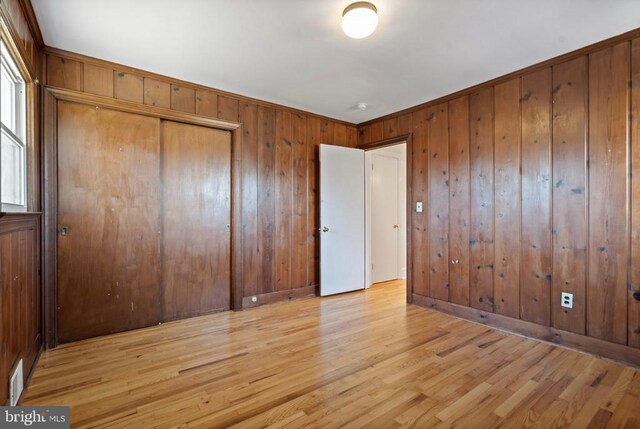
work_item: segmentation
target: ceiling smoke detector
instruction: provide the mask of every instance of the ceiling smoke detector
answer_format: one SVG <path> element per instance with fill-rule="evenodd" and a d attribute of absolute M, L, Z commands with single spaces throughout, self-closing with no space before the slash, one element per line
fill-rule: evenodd
<path fill-rule="evenodd" d="M 364 111 L 368 108 L 368 104 L 365 102 L 361 102 L 357 104 L 357 108 L 362 111 Z"/>

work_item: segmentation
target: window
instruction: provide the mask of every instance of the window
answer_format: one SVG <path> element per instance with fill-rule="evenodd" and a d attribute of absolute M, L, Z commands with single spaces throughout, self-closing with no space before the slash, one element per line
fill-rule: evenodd
<path fill-rule="evenodd" d="M 0 188 L 2 211 L 26 211 L 26 160 L 27 156 L 26 137 L 26 110 L 25 81 L 4 42 L 0 40 L 0 77 L 1 81 L 0 92 L 0 116 L 1 122 L 0 151 Z"/>

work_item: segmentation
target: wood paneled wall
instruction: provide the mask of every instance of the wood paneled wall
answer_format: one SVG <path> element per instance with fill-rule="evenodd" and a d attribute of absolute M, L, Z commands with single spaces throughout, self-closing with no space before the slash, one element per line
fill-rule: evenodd
<path fill-rule="evenodd" d="M 360 146 L 408 133 L 411 147 L 411 279 L 413 301 L 464 315 L 475 314 L 481 320 L 491 313 L 508 318 L 500 318 L 502 325 L 509 327 L 507 320 L 517 319 L 553 329 L 545 332 L 556 342 L 566 332 L 637 348 L 640 342 L 640 172 L 640 39 L 635 32 L 477 87 L 415 108 L 363 124 L 359 128 Z M 574 294 L 573 309 L 561 307 L 561 292 Z M 424 213 L 415 212 L 415 202 L 424 201 Z M 512 323 L 511 328 L 525 325 Z"/>
<path fill-rule="evenodd" d="M 39 214 L 8 214 L 0 219 L 0 337 L 1 341 L 0 356 L 0 404 L 5 405 L 8 401 L 10 375 L 19 360 L 23 358 L 23 370 L 26 378 L 30 372 L 41 348 L 41 299 L 39 273 Z"/>
<path fill-rule="evenodd" d="M 0 14 L 4 20 L 10 37 L 12 38 L 20 55 L 22 60 L 29 69 L 31 75 L 35 78 L 39 78 L 42 69 L 41 60 L 42 57 L 40 52 L 43 47 L 43 40 L 30 1 L 24 0 L 0 0 Z"/>
<path fill-rule="evenodd" d="M 46 60 L 46 85 L 111 98 L 162 109 L 166 109 L 242 123 L 242 198 L 243 262 L 243 308 L 314 293 L 319 281 L 318 202 L 318 148 L 321 143 L 355 147 L 357 143 L 356 126 L 276 105 L 226 93 L 111 63 L 57 50 L 47 49 Z M 258 298 L 256 304 L 250 300 L 254 295 Z"/>
<path fill-rule="evenodd" d="M 9 378 L 19 359 L 23 359 L 23 368 L 25 383 L 31 372 L 42 346 L 40 254 L 40 215 L 36 213 L 21 213 L 19 214 L 0 214 L 0 405 L 4 405 L 8 402 Z M 44 44 L 30 2 L 25 0 L 0 0 L 0 17 L 2 21 L 2 34 L 14 44 L 8 48 L 17 56 L 16 60 L 23 65 L 31 81 L 39 79 L 42 71 L 42 56 L 40 50 Z M 27 121 L 28 206 L 30 210 L 37 211 L 39 206 L 39 158 L 38 141 L 39 105 L 36 85 L 30 82 L 27 86 L 27 95 L 29 106 Z"/>

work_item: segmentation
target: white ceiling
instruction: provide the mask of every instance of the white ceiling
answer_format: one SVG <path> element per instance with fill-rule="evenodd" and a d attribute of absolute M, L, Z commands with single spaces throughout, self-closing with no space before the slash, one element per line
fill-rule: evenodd
<path fill-rule="evenodd" d="M 618 34 L 640 27 L 640 0 L 372 0 L 379 10 L 379 27 L 370 38 L 359 40 L 349 39 L 340 28 L 341 11 L 352 1 L 344 0 L 31 0 L 47 45 L 96 57 L 181 79 L 357 123 L 421 103 Z M 369 108 L 363 112 L 354 107 L 360 102 L 368 102 Z"/>

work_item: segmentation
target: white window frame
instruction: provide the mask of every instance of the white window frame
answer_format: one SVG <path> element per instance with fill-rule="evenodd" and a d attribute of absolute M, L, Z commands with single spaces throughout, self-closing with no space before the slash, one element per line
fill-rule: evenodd
<path fill-rule="evenodd" d="M 6 42 L 0 38 L 0 72 L 7 74 L 13 83 L 14 91 L 12 103 L 13 107 L 13 112 L 10 125 L 0 121 L 0 132 L 3 138 L 8 139 L 20 148 L 20 199 L 19 203 L 0 201 L 1 207 L 0 211 L 7 212 L 22 212 L 27 211 L 27 155 L 28 151 L 27 142 L 26 120 L 27 116 L 26 107 L 26 82 L 15 60 L 9 51 Z M 2 184 L 0 180 L 0 198 L 2 194 Z M 0 150 L 0 162 L 2 154 Z"/>

